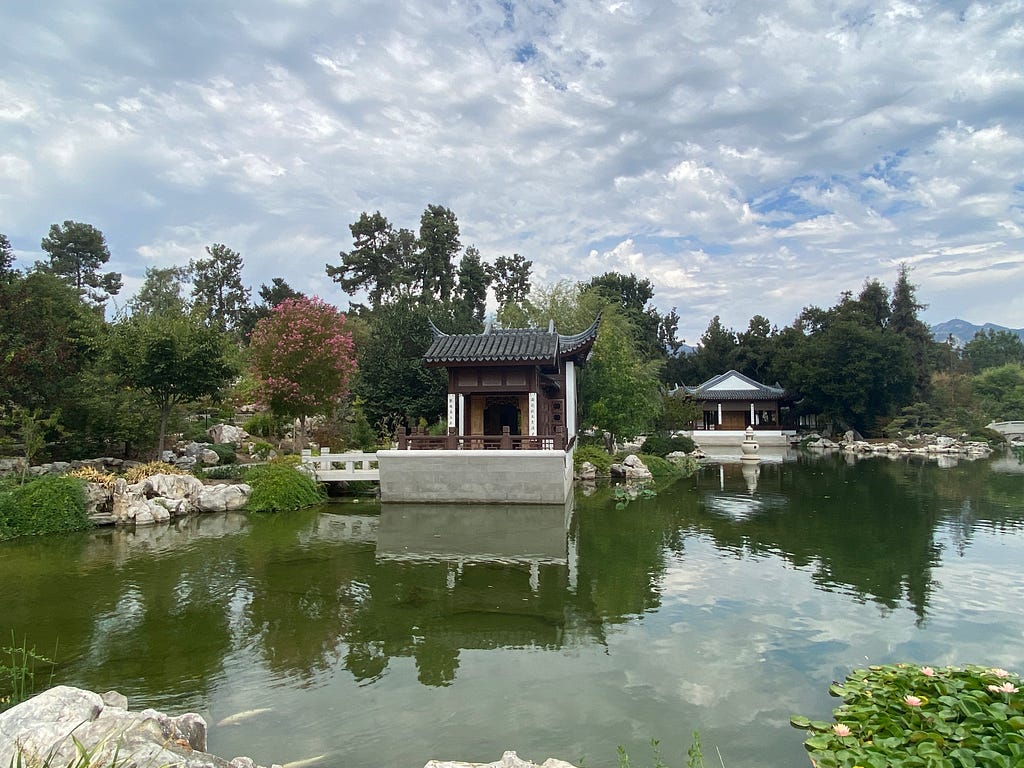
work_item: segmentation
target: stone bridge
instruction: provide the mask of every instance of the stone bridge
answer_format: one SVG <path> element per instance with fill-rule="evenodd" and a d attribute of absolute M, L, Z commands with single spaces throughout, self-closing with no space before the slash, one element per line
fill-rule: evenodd
<path fill-rule="evenodd" d="M 1005 421 L 1001 422 L 993 422 L 988 424 L 987 428 L 1001 433 L 1008 439 L 1024 439 L 1024 421 Z"/>

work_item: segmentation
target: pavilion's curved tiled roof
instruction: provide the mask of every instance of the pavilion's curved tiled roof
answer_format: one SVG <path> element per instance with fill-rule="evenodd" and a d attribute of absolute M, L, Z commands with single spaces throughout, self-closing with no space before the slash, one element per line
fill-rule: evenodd
<path fill-rule="evenodd" d="M 730 370 L 693 387 L 684 385 L 680 386 L 674 391 L 692 396 L 697 400 L 715 400 L 726 401 L 730 400 L 767 401 L 790 399 L 793 395 L 780 386 L 769 386 L 756 381 L 734 370 Z M 727 382 L 734 385 L 739 383 L 744 388 L 734 388 L 723 386 Z"/>
<path fill-rule="evenodd" d="M 584 358 L 588 353 L 596 337 L 599 318 L 586 330 L 576 335 L 560 335 L 550 325 L 548 330 L 534 329 L 495 329 L 490 327 L 481 334 L 445 334 L 432 324 L 434 339 L 422 358 L 429 365 L 443 365 L 481 363 L 524 363 L 556 365 L 559 359 Z"/>

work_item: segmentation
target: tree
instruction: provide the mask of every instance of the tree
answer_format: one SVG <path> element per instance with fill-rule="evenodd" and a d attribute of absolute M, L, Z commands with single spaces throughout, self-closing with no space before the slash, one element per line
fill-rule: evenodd
<path fill-rule="evenodd" d="M 257 323 L 250 340 L 250 356 L 253 372 L 259 380 L 262 400 L 274 414 L 300 419 L 299 445 L 304 446 L 307 416 L 332 413 L 348 391 L 349 380 L 356 368 L 351 335 L 346 331 L 346 315 L 317 297 L 307 298 L 287 298 L 273 309 L 270 316 Z"/>
<path fill-rule="evenodd" d="M 368 421 L 385 437 L 390 438 L 398 422 L 415 424 L 421 417 L 431 423 L 445 412 L 446 378 L 443 371 L 427 368 L 421 358 L 433 340 L 429 322 L 429 308 L 408 296 L 376 309 L 369 317 L 371 331 L 360 346 L 359 370 L 352 389 L 361 402 Z"/>
<path fill-rule="evenodd" d="M 207 324 L 199 312 L 171 309 L 160 313 L 137 313 L 118 319 L 111 327 L 109 346 L 110 361 L 124 385 L 141 390 L 157 408 L 159 416 L 158 454 L 163 452 L 168 419 L 175 404 L 197 401 L 205 397 L 217 398 L 235 371 L 228 360 L 222 332 Z"/>
<path fill-rule="evenodd" d="M 584 290 L 597 292 L 607 301 L 615 305 L 631 324 L 634 335 L 634 345 L 643 358 L 648 360 L 663 359 L 667 356 L 666 346 L 662 343 L 661 336 L 667 329 L 662 327 L 662 318 L 655 308 L 647 306 L 654 295 L 654 288 L 650 280 L 637 278 L 635 274 L 625 275 L 613 271 L 594 277 L 582 286 Z"/>
<path fill-rule="evenodd" d="M 147 267 L 143 284 L 130 304 L 134 312 L 157 313 L 184 310 L 185 300 L 182 294 L 183 284 L 188 280 L 189 272 L 186 268 L 175 266 L 165 268 Z"/>
<path fill-rule="evenodd" d="M 271 315 L 273 309 L 287 299 L 295 299 L 304 298 L 304 294 L 293 289 L 283 278 L 273 277 L 270 285 L 261 284 L 258 294 L 262 300 L 261 304 L 246 306 L 241 315 L 239 329 L 242 335 L 246 340 L 250 338 L 255 325 L 262 319 Z"/>
<path fill-rule="evenodd" d="M 777 329 L 773 328 L 764 316 L 756 315 L 750 319 L 747 330 L 737 334 L 737 348 L 736 352 L 737 370 L 756 380 L 767 384 L 771 374 L 771 368 L 774 355 L 774 341 L 777 334 Z"/>
<path fill-rule="evenodd" d="M 478 250 L 471 245 L 465 251 L 459 265 L 454 312 L 457 332 L 478 332 L 482 330 L 486 306 L 487 289 L 491 281 L 486 266 L 482 261 Z"/>
<path fill-rule="evenodd" d="M 976 333 L 973 339 L 963 346 L 963 356 L 975 373 L 980 373 L 989 368 L 1002 366 L 1008 363 L 1024 363 L 1024 340 L 1013 332 L 1002 330 L 987 329 Z"/>
<path fill-rule="evenodd" d="M 996 421 L 1009 421 L 1024 420 L 1024 365 L 1017 363 L 1008 363 L 1003 365 L 986 369 L 974 378 L 974 387 L 986 418 Z"/>
<path fill-rule="evenodd" d="M 0 282 L 0 404 L 14 403 L 32 411 L 39 409 L 48 413 L 60 408 L 73 390 L 83 369 L 98 356 L 103 330 L 102 318 L 84 302 L 76 289 L 57 276 L 47 272 L 35 271 L 23 276 L 14 276 L 10 282 Z"/>
<path fill-rule="evenodd" d="M 244 263 L 240 254 L 225 245 L 217 243 L 205 248 L 209 258 L 191 261 L 190 268 L 193 278 L 193 296 L 196 303 L 206 308 L 209 321 L 222 331 L 238 329 L 242 313 L 248 304 L 250 291 L 242 285 L 241 270 Z"/>
<path fill-rule="evenodd" d="M 712 319 L 702 336 L 692 357 L 692 363 L 698 376 L 696 383 L 700 383 L 712 377 L 737 367 L 737 341 L 735 332 L 722 324 L 720 317 L 716 314 Z"/>
<path fill-rule="evenodd" d="M 582 422 L 610 433 L 609 443 L 613 443 L 617 437 L 631 437 L 649 432 L 654 426 L 661 413 L 662 401 L 658 378 L 660 362 L 643 360 L 633 346 L 634 331 L 629 322 L 612 307 L 607 307 L 590 357 L 580 374 L 580 403 Z"/>
<path fill-rule="evenodd" d="M 380 306 L 386 297 L 390 296 L 401 274 L 408 270 L 408 265 L 400 263 L 397 247 L 397 234 L 387 218 L 378 211 L 371 215 L 363 212 L 358 221 L 349 226 L 355 247 L 349 251 L 340 251 L 341 266 L 325 265 L 326 273 L 350 296 L 361 290 L 367 291 L 372 309 Z"/>
<path fill-rule="evenodd" d="M 530 292 L 530 278 L 533 262 L 516 253 L 510 257 L 499 256 L 488 269 L 498 305 L 498 318 L 502 320 L 502 314 L 508 307 L 522 307 Z"/>
<path fill-rule="evenodd" d="M 14 262 L 14 252 L 9 240 L 6 235 L 0 232 L 0 282 L 6 282 L 13 278 L 17 273 L 13 266 Z"/>
<path fill-rule="evenodd" d="M 41 247 L 49 256 L 49 264 L 37 263 L 37 267 L 50 272 L 76 288 L 82 296 L 100 307 L 112 296 L 117 294 L 123 286 L 121 274 L 114 272 L 99 274 L 98 269 L 108 262 L 111 256 L 102 232 L 89 224 L 66 220 L 63 225 L 51 224 L 48 236 L 41 241 Z"/>
<path fill-rule="evenodd" d="M 415 260 L 414 281 L 419 283 L 422 299 L 446 302 L 451 299 L 455 283 L 453 266 L 454 258 L 461 248 L 459 227 L 456 216 L 450 209 L 439 205 L 429 205 L 421 216 L 419 238 L 420 250 Z"/>
<path fill-rule="evenodd" d="M 916 398 L 925 399 L 929 396 L 935 362 L 941 355 L 928 326 L 919 319 L 918 313 L 927 307 L 916 300 L 916 286 L 909 282 L 909 268 L 907 264 L 900 263 L 897 278 L 893 289 L 890 314 L 888 320 L 888 329 L 904 337 L 908 342 L 915 373 L 915 382 L 914 393 Z"/>

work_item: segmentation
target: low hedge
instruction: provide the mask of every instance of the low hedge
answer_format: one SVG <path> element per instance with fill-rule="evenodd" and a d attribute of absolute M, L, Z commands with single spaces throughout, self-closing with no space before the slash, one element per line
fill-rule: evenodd
<path fill-rule="evenodd" d="M 689 437 L 681 435 L 672 437 L 667 437 L 660 435 L 651 435 L 645 439 L 642 447 L 643 453 L 651 455 L 663 457 L 670 453 L 677 452 L 690 453 L 695 449 L 696 445 L 694 441 Z"/>
<path fill-rule="evenodd" d="M 251 468 L 245 475 L 245 480 L 253 489 L 247 508 L 249 511 L 262 512 L 289 511 L 320 504 L 326 500 L 326 493 L 321 485 L 308 475 L 284 463 L 270 463 Z"/>
<path fill-rule="evenodd" d="M 91 526 L 85 507 L 85 482 L 79 478 L 64 476 L 48 476 L 29 481 L 23 485 L 16 485 L 8 482 L 0 486 L 0 540 L 21 536 L 57 533 L 85 529 Z"/>

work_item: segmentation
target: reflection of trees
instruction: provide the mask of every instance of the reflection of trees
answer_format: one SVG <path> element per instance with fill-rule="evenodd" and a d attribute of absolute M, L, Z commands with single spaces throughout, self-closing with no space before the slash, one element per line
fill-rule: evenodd
<path fill-rule="evenodd" d="M 666 566 L 666 552 L 682 552 L 682 539 L 679 522 L 681 510 L 689 501 L 684 484 L 686 480 L 661 490 L 658 497 L 634 501 L 623 510 L 616 510 L 607 493 L 602 491 L 578 502 L 574 533 L 579 557 L 576 601 L 579 612 L 602 621 L 619 622 L 656 609 L 660 604 L 659 582 Z"/>
<path fill-rule="evenodd" d="M 930 463 L 870 459 L 848 464 L 841 456 L 794 463 L 762 466 L 757 493 L 750 497 L 740 478 L 728 478 L 725 492 L 719 489 L 718 467 L 708 467 L 696 483 L 704 493 L 704 508 L 692 525 L 711 534 L 719 546 L 727 550 L 776 553 L 799 566 L 813 565 L 815 580 L 829 589 L 844 584 L 892 609 L 905 597 L 919 616 L 924 617 L 932 588 L 931 573 L 941 554 L 934 537 L 937 524 L 957 519 L 963 509 L 972 510 L 970 521 L 959 519 L 970 527 L 978 523 L 978 500 L 1001 493 L 999 479 L 973 469 L 942 469 Z M 746 517 L 732 518 L 715 514 L 716 497 L 732 495 L 753 499 L 758 511 Z"/>

